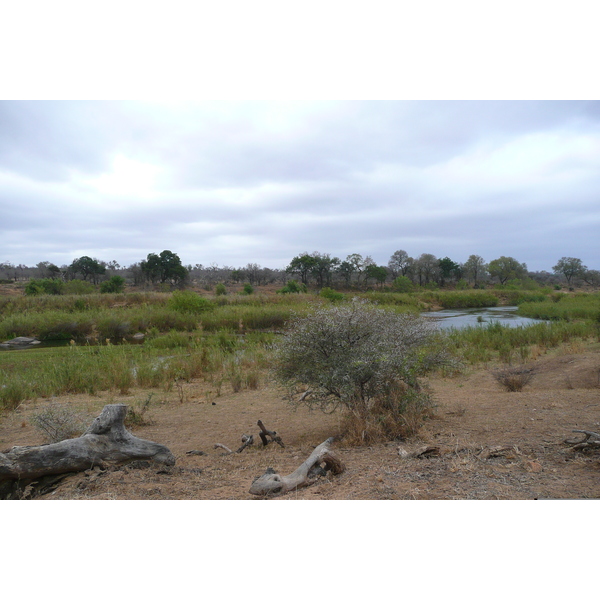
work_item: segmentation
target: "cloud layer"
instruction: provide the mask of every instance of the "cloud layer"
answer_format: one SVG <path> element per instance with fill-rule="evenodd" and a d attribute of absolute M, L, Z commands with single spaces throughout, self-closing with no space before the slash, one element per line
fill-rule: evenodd
<path fill-rule="evenodd" d="M 0 260 L 31 265 L 46 260 L 63 265 L 84 254 L 129 265 L 165 248 L 178 253 L 184 263 L 242 266 L 250 262 L 281 269 L 299 252 L 323 251 L 344 259 L 350 252 L 371 255 L 378 264 L 386 264 L 393 251 L 404 249 L 413 257 L 425 252 L 462 262 L 475 253 L 489 261 L 502 255 L 513 256 L 533 270 L 550 270 L 561 256 L 578 256 L 589 268 L 599 268 L 600 182 L 600 102 L 385 101 L 359 102 L 153 102 L 0 101 Z"/>

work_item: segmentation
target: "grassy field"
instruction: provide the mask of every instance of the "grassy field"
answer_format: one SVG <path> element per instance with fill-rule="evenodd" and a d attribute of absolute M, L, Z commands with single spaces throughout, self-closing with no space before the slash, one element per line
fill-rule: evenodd
<path fill-rule="evenodd" d="M 210 382 L 216 395 L 225 380 L 236 389 L 253 388 L 268 370 L 270 347 L 278 333 L 285 329 L 286 321 L 331 301 L 316 294 L 262 294 L 203 297 L 193 292 L 167 293 L 95 294 L 84 296 L 24 296 L 0 299 L 0 342 L 19 336 L 31 336 L 47 342 L 63 342 L 59 346 L 15 351 L 0 351 L 0 411 L 13 409 L 26 399 L 72 393 L 95 394 L 106 389 L 125 394 L 133 387 L 176 389 L 180 382 L 200 378 Z M 468 365 L 499 359 L 508 363 L 527 358 L 563 343 L 597 338 L 600 309 L 600 296 L 596 294 L 567 295 L 535 292 L 511 292 L 473 290 L 450 292 L 422 292 L 411 294 L 376 292 L 356 295 L 369 299 L 390 310 L 416 313 L 437 308 L 459 308 L 493 306 L 520 302 L 518 311 L 525 316 L 554 320 L 528 327 L 512 329 L 498 324 L 440 333 L 439 343 L 447 344 L 455 356 Z M 145 333 L 144 344 L 128 343 L 135 333 Z M 353 297 L 347 293 L 343 302 Z"/>

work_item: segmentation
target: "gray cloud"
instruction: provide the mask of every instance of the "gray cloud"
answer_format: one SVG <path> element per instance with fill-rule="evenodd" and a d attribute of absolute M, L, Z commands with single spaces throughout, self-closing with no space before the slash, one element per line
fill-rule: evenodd
<path fill-rule="evenodd" d="M 549 269 L 562 255 L 578 256 L 591 268 L 597 268 L 600 170 L 600 102 L 399 102 L 246 103 L 34 102 L 0 102 L 0 261 L 33 264 L 45 259 L 65 264 L 83 253 L 128 265 L 166 247 L 178 253 L 185 263 L 243 265 L 252 261 L 269 267 L 285 267 L 298 252 L 318 250 L 343 258 L 353 252 L 371 256 L 382 265 L 401 247 L 414 256 L 427 252 L 461 261 L 476 253 L 488 260 L 510 254 L 534 270 Z"/>

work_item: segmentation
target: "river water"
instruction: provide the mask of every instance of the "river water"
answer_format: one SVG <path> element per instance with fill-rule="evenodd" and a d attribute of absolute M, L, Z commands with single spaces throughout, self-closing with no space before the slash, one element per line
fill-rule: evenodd
<path fill-rule="evenodd" d="M 490 323 L 497 322 L 505 326 L 513 327 L 526 326 L 533 324 L 542 322 L 541 320 L 524 317 L 517 315 L 517 306 L 499 306 L 501 307 L 481 308 L 451 309 L 446 309 L 438 311 L 423 313 L 422 316 L 435 321 L 441 329 L 447 329 L 452 328 L 461 329 L 470 326 L 485 326 Z"/>
<path fill-rule="evenodd" d="M 542 322 L 541 320 L 533 319 L 524 317 L 517 315 L 517 306 L 503 306 L 499 307 L 483 308 L 447 309 L 438 311 L 422 313 L 425 318 L 434 320 L 441 329 L 448 329 L 452 328 L 461 329 L 470 326 L 484 326 L 493 322 L 498 322 L 504 325 L 512 327 L 525 326 Z M 36 346 L 26 346 L 10 348 L 0 348 L 4 350 L 30 349 L 47 347 L 69 345 L 67 341 L 60 342 L 45 342 Z"/>

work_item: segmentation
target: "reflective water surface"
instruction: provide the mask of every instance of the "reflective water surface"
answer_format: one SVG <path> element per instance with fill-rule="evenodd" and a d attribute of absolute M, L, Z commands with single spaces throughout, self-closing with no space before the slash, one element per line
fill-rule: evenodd
<path fill-rule="evenodd" d="M 528 325 L 542 322 L 541 320 L 524 317 L 517 315 L 517 306 L 499 306 L 501 307 L 482 308 L 448 309 L 433 312 L 423 313 L 422 316 L 434 320 L 438 325 L 442 329 L 454 328 L 459 329 L 469 326 L 485 326 L 490 323 L 494 322 L 498 322 L 506 326 L 515 327 Z"/>

